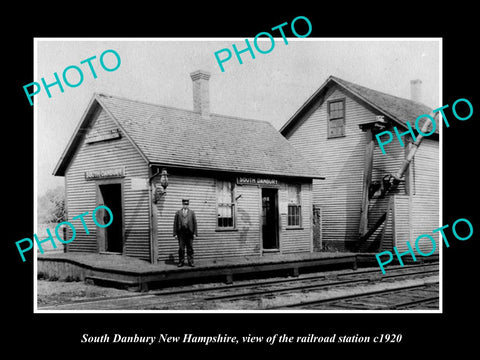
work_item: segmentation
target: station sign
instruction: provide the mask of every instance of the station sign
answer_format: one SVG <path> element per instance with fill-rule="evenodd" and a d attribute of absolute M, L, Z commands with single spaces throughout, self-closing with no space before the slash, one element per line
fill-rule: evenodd
<path fill-rule="evenodd" d="M 236 182 L 237 185 L 261 185 L 276 186 L 280 185 L 277 179 L 270 178 L 250 177 L 237 177 Z"/>

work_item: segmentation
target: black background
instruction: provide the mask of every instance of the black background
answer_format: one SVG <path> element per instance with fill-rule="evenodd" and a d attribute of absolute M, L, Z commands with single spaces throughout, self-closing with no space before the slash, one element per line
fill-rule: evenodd
<path fill-rule="evenodd" d="M 2 248 L 4 328 L 3 343 L 17 354 L 41 355 L 55 358 L 100 353 L 123 354 L 125 349 L 160 358 L 192 356 L 199 357 L 208 352 L 221 350 L 226 357 L 244 351 L 259 354 L 264 351 L 282 353 L 295 347 L 297 356 L 319 357 L 347 352 L 359 356 L 379 355 L 385 358 L 394 354 L 416 358 L 422 354 L 441 354 L 447 350 L 464 354 L 475 345 L 477 323 L 472 319 L 478 308 L 475 292 L 479 235 L 478 212 L 474 211 L 478 200 L 478 166 L 476 142 L 480 109 L 478 98 L 478 58 L 475 52 L 478 39 L 474 34 L 473 6 L 457 2 L 446 9 L 439 7 L 420 8 L 418 4 L 374 5 L 338 3 L 328 6 L 322 3 L 294 8 L 287 2 L 261 11 L 258 5 L 197 3 L 173 10 L 160 3 L 135 4 L 110 3 L 107 9 L 100 9 L 98 4 L 74 4 L 65 8 L 42 6 L 41 11 L 32 6 L 12 13 L 12 21 L 2 23 L 5 50 L 2 59 L 2 74 L 7 83 L 3 88 L 3 139 L 2 143 L 4 210 L 2 220 L 4 230 Z M 33 37 L 253 37 L 258 33 L 302 15 L 308 17 L 314 27 L 310 37 L 443 37 L 443 104 L 451 104 L 459 98 L 467 98 L 473 105 L 475 114 L 467 121 L 457 121 L 447 108 L 451 127 L 443 131 L 443 224 L 451 224 L 459 218 L 468 218 L 474 225 L 474 236 L 463 243 L 449 236 L 451 246 L 443 250 L 443 314 L 157 314 L 33 314 L 33 259 L 30 251 L 24 264 L 18 255 L 14 241 L 33 235 L 33 110 L 26 100 L 22 86 L 33 81 Z M 401 344 L 264 344 L 214 345 L 174 344 L 162 345 L 80 344 L 82 334 L 99 335 L 117 333 L 124 335 L 156 335 L 166 333 L 179 336 L 189 332 L 202 337 L 219 333 L 240 337 L 246 335 L 268 336 L 276 333 L 297 336 L 313 333 L 319 336 L 348 335 L 374 336 L 383 333 L 403 334 Z"/>

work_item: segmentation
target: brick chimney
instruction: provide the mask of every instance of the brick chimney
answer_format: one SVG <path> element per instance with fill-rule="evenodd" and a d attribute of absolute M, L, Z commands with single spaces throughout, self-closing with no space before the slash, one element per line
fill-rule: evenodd
<path fill-rule="evenodd" d="M 410 80 L 411 92 L 411 100 L 418 102 L 422 102 L 422 82 L 420 79 Z"/>
<path fill-rule="evenodd" d="M 203 117 L 209 117 L 210 113 L 209 100 L 209 83 L 210 73 L 206 71 L 200 70 L 195 71 L 190 74 L 193 82 L 193 110 L 198 113 Z"/>

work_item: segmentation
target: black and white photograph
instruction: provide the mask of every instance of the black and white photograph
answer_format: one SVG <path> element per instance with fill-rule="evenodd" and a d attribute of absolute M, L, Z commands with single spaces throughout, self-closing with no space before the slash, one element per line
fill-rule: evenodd
<path fill-rule="evenodd" d="M 296 357 L 398 356 L 415 357 L 474 353 L 478 243 L 477 175 L 478 99 L 473 10 L 461 3 L 425 8 L 405 2 L 379 6 L 372 4 L 321 3 L 309 5 L 276 4 L 277 11 L 244 4 L 185 3 L 175 12 L 164 4 L 77 4 L 54 10 L 53 5 L 25 6 L 5 28 L 4 62 L 5 91 L 3 131 L 4 257 L 4 307 L 11 315 L 6 322 L 5 350 L 19 356 L 22 350 L 41 358 L 113 356 L 185 357 L 208 358 L 218 351 L 223 358 L 245 353 L 252 357 L 286 355 L 292 348 Z"/>
<path fill-rule="evenodd" d="M 442 39 L 371 39 L 265 38 L 252 41 L 195 39 L 37 39 L 37 75 L 45 74 L 42 91 L 35 95 L 37 127 L 37 230 L 36 263 L 38 311 L 170 311 L 441 311 L 440 236 L 440 163 L 440 123 L 435 111 L 441 103 Z M 51 82 L 56 69 L 59 83 Z M 51 132 L 56 134 L 56 141 L 49 141 Z M 226 62 L 224 54 L 235 54 Z"/>

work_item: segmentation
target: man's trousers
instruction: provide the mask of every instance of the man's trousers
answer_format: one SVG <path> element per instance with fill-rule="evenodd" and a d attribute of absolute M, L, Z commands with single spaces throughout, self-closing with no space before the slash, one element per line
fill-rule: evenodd
<path fill-rule="evenodd" d="M 189 234 L 181 233 L 178 236 L 179 245 L 179 249 L 178 253 L 179 255 L 179 263 L 184 263 L 185 257 L 185 249 L 186 249 L 188 264 L 193 263 L 193 256 L 194 252 L 193 247 L 193 235 Z"/>

